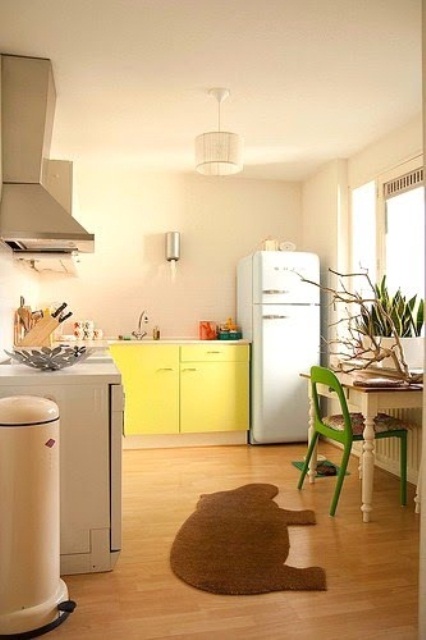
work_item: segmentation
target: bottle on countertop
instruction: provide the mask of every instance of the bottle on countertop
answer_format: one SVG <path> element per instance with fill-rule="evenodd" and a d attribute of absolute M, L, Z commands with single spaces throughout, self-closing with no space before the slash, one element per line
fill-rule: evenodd
<path fill-rule="evenodd" d="M 155 326 L 153 329 L 153 339 L 155 340 L 159 340 L 160 338 L 160 330 L 158 326 Z"/>

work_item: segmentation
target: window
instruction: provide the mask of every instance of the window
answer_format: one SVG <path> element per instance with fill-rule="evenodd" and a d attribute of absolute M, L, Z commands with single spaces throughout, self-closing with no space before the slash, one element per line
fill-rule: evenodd
<path fill-rule="evenodd" d="M 403 179 L 390 182 L 384 184 L 384 216 L 385 238 L 382 260 L 387 278 L 390 291 L 396 290 L 400 287 L 409 298 L 415 294 L 424 296 L 425 288 L 424 266 L 425 258 L 425 215 L 423 177 L 423 172 L 420 170 L 403 177 Z M 410 186 L 404 188 L 405 178 L 409 178 Z"/>
<path fill-rule="evenodd" d="M 423 170 L 419 158 L 409 172 L 401 169 L 352 190 L 351 207 L 351 271 L 358 272 L 367 269 L 372 281 L 377 282 L 386 273 L 389 290 L 394 293 L 400 286 L 406 296 L 418 295 L 425 297 L 425 196 L 423 182 Z M 353 283 L 354 288 L 361 292 L 362 279 Z"/>
<path fill-rule="evenodd" d="M 376 187 L 375 181 L 371 181 L 352 191 L 352 214 L 351 218 L 352 260 L 351 271 L 355 273 L 367 271 L 372 281 L 375 282 L 376 278 Z M 366 287 L 366 283 L 365 278 L 354 279 L 353 284 L 353 289 L 361 293 Z M 369 292 L 366 291 L 367 296 Z"/>

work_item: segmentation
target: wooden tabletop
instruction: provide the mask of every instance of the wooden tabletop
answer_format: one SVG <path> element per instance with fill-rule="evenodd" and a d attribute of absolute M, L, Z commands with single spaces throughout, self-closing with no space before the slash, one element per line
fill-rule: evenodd
<path fill-rule="evenodd" d="M 334 371 L 334 372 L 343 386 L 353 388 L 365 393 L 374 392 L 395 392 L 407 391 L 414 392 L 423 391 L 423 383 L 409 383 L 391 376 L 384 376 L 362 372 L 346 372 Z M 307 372 L 302 372 L 299 376 L 309 379 L 311 375 Z"/>

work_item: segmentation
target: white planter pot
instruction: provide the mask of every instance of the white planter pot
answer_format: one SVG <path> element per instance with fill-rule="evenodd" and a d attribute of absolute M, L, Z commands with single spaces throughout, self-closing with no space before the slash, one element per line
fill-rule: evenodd
<path fill-rule="evenodd" d="M 419 337 L 408 337 L 399 339 L 402 347 L 405 362 L 407 363 L 409 369 L 423 369 L 424 365 L 424 350 L 425 338 L 421 336 Z M 381 340 L 381 346 L 385 348 L 391 348 L 395 343 L 395 339 L 392 337 L 383 337 Z M 381 362 L 381 366 L 385 368 L 396 368 L 391 357 L 385 359 Z"/>

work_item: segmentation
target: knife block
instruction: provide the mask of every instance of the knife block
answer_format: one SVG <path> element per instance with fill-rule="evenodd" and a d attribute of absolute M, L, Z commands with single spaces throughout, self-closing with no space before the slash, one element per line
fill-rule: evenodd
<path fill-rule="evenodd" d="M 47 316 L 40 319 L 30 331 L 19 342 L 16 346 L 21 347 L 32 347 L 30 346 L 39 347 L 43 346 L 50 347 L 51 345 L 51 334 L 55 331 L 59 324 L 58 320 L 51 316 Z"/>

